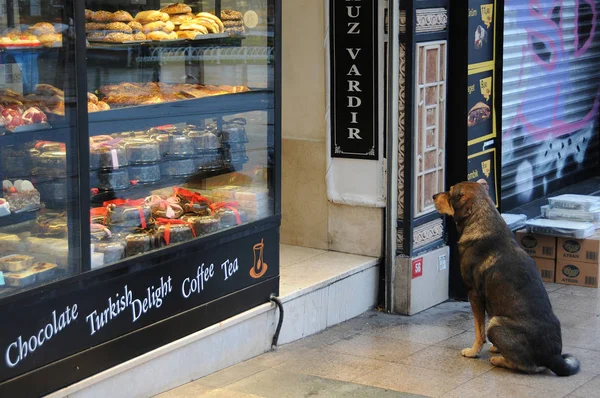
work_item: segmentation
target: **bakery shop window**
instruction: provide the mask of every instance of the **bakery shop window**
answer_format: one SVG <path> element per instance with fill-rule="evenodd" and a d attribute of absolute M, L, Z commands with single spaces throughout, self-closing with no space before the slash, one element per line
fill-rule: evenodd
<path fill-rule="evenodd" d="M 264 0 L 211 0 L 179 2 L 119 0 L 85 1 L 85 19 L 75 19 L 73 2 L 0 0 L 0 175 L 4 192 L 0 200 L 0 298 L 82 273 L 143 256 L 152 251 L 172 249 L 178 245 L 263 220 L 274 214 L 273 172 L 274 164 L 274 10 Z M 73 34 L 77 23 L 85 26 L 86 40 Z M 76 124 L 86 107 L 88 124 Z M 85 65 L 85 76 L 76 74 L 76 66 Z M 89 192 L 80 192 L 81 183 L 89 184 Z M 85 58 L 74 49 L 86 46 Z M 76 86 L 76 80 L 87 84 L 85 91 Z M 85 156 L 79 151 L 89 143 L 89 152 Z"/>
<path fill-rule="evenodd" d="M 274 57 L 269 12 L 264 1 L 183 1 L 181 3 L 149 1 L 142 5 L 138 2 L 86 1 L 87 64 L 89 97 L 91 237 L 92 269 L 103 267 L 153 251 L 160 250 L 267 218 L 274 213 L 273 196 L 268 183 L 273 160 L 273 117 Z"/>
<path fill-rule="evenodd" d="M 80 232 L 77 204 L 78 168 L 66 161 L 75 155 L 77 146 L 75 122 L 75 95 L 72 20 L 67 9 L 59 2 L 40 1 L 36 2 L 0 0 L 0 175 L 3 191 L 0 197 L 0 298 L 58 280 L 81 272 L 80 241 L 76 239 Z"/>

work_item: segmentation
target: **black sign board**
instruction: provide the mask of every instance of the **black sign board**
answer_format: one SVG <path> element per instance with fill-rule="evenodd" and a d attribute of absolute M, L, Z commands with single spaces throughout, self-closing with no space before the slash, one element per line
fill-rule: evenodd
<path fill-rule="evenodd" d="M 470 67 L 486 62 L 494 61 L 494 34 L 495 30 L 494 23 L 494 2 L 490 0 L 470 0 L 468 11 L 468 44 L 469 48 L 468 55 L 468 63 Z"/>
<path fill-rule="evenodd" d="M 336 157 L 378 160 L 377 95 L 377 26 L 376 22 L 377 8 L 377 0 L 330 0 L 331 28 L 331 117 L 332 125 L 331 156 Z"/>
<path fill-rule="evenodd" d="M 479 153 L 469 156 L 468 163 L 468 172 L 467 179 L 474 182 L 485 183 L 489 189 L 489 193 L 494 203 L 498 206 L 498 201 L 496 181 L 496 152 L 495 148 L 492 148 Z"/>
<path fill-rule="evenodd" d="M 467 103 L 468 107 L 466 118 L 468 133 L 468 141 L 470 146 L 473 141 L 483 140 L 492 137 L 494 132 L 493 83 L 493 70 L 470 74 L 468 77 L 467 93 L 468 97 Z"/>
<path fill-rule="evenodd" d="M 3 322 L 0 331 L 0 351 L 2 355 L 0 366 L 0 382 L 111 340 L 178 314 L 275 277 L 279 275 L 279 250 L 278 229 L 272 229 L 221 245 L 209 250 L 178 256 L 162 264 L 95 284 L 90 288 L 82 286 L 63 294 L 54 291 L 23 306 L 8 306 L 2 309 Z"/>

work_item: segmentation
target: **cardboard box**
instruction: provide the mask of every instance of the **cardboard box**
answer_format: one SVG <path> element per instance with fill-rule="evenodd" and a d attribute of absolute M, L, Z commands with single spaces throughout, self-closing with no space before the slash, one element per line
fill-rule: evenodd
<path fill-rule="evenodd" d="M 558 259 L 556 269 L 556 283 L 581 286 L 598 288 L 598 278 L 600 274 L 600 265 L 596 264 L 566 260 L 567 261 L 559 260 Z"/>
<path fill-rule="evenodd" d="M 552 283 L 555 281 L 555 277 L 556 261 L 553 259 L 536 258 L 532 258 L 534 261 L 543 281 L 544 282 L 548 282 Z"/>
<path fill-rule="evenodd" d="M 516 232 L 516 239 L 520 246 L 532 257 L 552 259 L 556 259 L 556 237 L 544 235 L 532 234 L 527 233 L 526 230 L 521 230 Z"/>
<path fill-rule="evenodd" d="M 563 260 L 576 261 L 596 264 L 600 264 L 600 233 L 597 233 L 591 237 L 584 239 L 558 238 L 557 257 L 558 260 Z"/>

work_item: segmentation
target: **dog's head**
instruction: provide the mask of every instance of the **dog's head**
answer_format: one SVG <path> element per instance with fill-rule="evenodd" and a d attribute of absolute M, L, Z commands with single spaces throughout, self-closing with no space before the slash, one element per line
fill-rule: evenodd
<path fill-rule="evenodd" d="M 474 206 L 482 202 L 491 202 L 488 192 L 487 183 L 483 184 L 480 182 L 462 182 L 451 187 L 449 191 L 436 194 L 433 197 L 436 209 L 441 214 L 452 216 L 457 223 L 465 220 L 469 218 L 473 212 Z"/>

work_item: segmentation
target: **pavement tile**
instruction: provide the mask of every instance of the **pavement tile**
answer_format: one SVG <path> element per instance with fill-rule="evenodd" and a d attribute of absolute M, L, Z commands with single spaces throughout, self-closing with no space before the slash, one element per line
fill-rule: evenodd
<path fill-rule="evenodd" d="M 219 388 L 235 382 L 267 369 L 268 368 L 251 362 L 246 361 L 206 376 L 198 380 L 199 383 L 208 387 Z"/>
<path fill-rule="evenodd" d="M 560 321 L 562 329 L 571 328 L 580 326 L 586 322 L 595 317 L 596 316 L 587 312 L 578 311 L 571 309 L 570 310 L 562 308 L 553 308 L 553 311 Z"/>
<path fill-rule="evenodd" d="M 416 352 L 424 349 L 428 347 L 427 345 L 375 335 L 363 334 L 358 334 L 346 338 L 326 347 L 327 350 L 358 356 L 380 360 L 393 362 L 397 362 Z"/>
<path fill-rule="evenodd" d="M 308 375 L 290 373 L 273 369 L 269 369 L 231 385 L 227 387 L 227 391 L 236 391 L 249 393 L 268 398 L 282 398 L 329 397 L 370 398 L 418 398 L 419 396 L 400 392 L 324 378 Z"/>
<path fill-rule="evenodd" d="M 571 394 L 573 397 L 588 398 L 597 398 L 600 394 L 600 376 L 597 377 L 586 383 L 572 392 Z"/>
<path fill-rule="evenodd" d="M 432 346 L 400 360 L 401 363 L 411 366 L 444 371 L 450 373 L 454 373 L 474 377 L 482 374 L 493 368 L 488 359 L 482 358 L 471 359 L 463 357 L 457 349 L 436 346 Z"/>
<path fill-rule="evenodd" d="M 274 369 L 287 372 L 305 374 L 345 381 L 351 381 L 384 366 L 387 362 L 351 355 L 344 354 L 321 349 L 315 349 L 292 358 L 285 362 L 274 367 Z"/>
<path fill-rule="evenodd" d="M 595 315 L 593 316 L 589 316 L 584 320 L 578 323 L 574 326 L 575 328 L 590 329 L 597 331 L 600 331 L 600 315 Z"/>
<path fill-rule="evenodd" d="M 596 376 L 594 374 L 582 371 L 575 375 L 567 377 L 558 377 L 548 370 L 537 374 L 527 374 L 501 368 L 495 368 L 481 376 L 485 380 L 489 382 L 514 384 L 536 388 L 540 390 L 546 390 L 553 391 L 558 394 L 567 395 Z"/>
<path fill-rule="evenodd" d="M 481 377 L 477 377 L 461 385 L 442 396 L 444 398 L 510 398 L 561 398 L 564 394 L 550 390 L 542 390 L 538 388 L 508 383 L 503 381 L 487 380 Z"/>
<path fill-rule="evenodd" d="M 596 297 L 580 296 L 572 294 L 562 294 L 563 288 L 555 292 L 550 293 L 549 296 L 553 308 L 561 308 L 567 310 L 572 310 L 596 314 L 600 314 L 600 300 Z"/>
<path fill-rule="evenodd" d="M 568 285 L 562 285 L 560 284 L 543 282 L 544 286 L 546 289 L 548 293 L 550 293 L 558 290 Z"/>
<path fill-rule="evenodd" d="M 590 329 L 568 328 L 562 330 L 563 345 L 564 345 L 596 351 L 600 351 L 600 341 L 599 334 L 597 331 Z"/>
<path fill-rule="evenodd" d="M 403 340 L 411 341 L 416 343 L 432 345 L 463 332 L 463 329 L 458 329 L 442 326 L 419 324 L 402 324 L 400 325 L 395 325 L 379 330 L 372 332 L 372 334 Z"/>
<path fill-rule="evenodd" d="M 350 336 L 355 334 L 384 328 L 394 324 L 403 323 L 405 318 L 407 323 L 411 317 L 387 314 L 376 311 L 368 311 L 368 312 L 359 316 L 333 326 L 328 329 L 334 332 L 340 333 L 344 335 L 344 337 Z"/>
<path fill-rule="evenodd" d="M 195 398 L 212 390 L 212 388 L 204 385 L 200 384 L 200 379 L 183 385 L 155 396 L 155 398 Z"/>
<path fill-rule="evenodd" d="M 389 363 L 386 366 L 357 379 L 354 382 L 382 388 L 422 395 L 433 397 L 438 397 L 464 383 L 471 379 L 471 376 L 446 372 L 442 371 L 409 366 L 401 364 Z"/>

